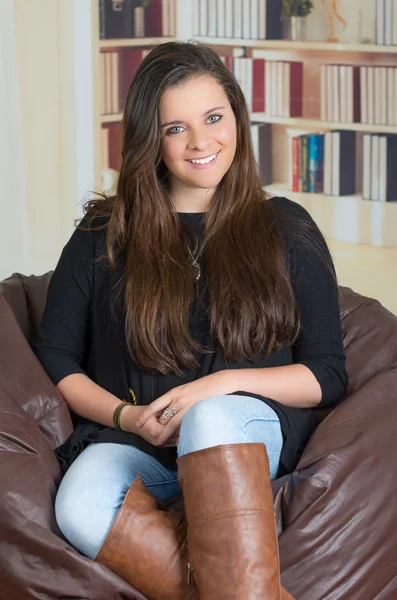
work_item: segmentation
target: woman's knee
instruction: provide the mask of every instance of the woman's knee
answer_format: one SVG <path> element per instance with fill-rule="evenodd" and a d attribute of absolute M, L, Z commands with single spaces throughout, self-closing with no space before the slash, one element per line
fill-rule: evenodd
<path fill-rule="evenodd" d="M 105 448 L 105 444 L 91 445 L 78 457 L 67 472 L 59 488 L 55 502 L 55 512 L 56 520 L 61 531 L 68 541 L 81 552 L 91 558 L 95 558 L 110 528 L 124 497 L 130 482 L 123 479 L 121 475 L 112 478 L 112 472 L 108 470 L 109 449 Z"/>

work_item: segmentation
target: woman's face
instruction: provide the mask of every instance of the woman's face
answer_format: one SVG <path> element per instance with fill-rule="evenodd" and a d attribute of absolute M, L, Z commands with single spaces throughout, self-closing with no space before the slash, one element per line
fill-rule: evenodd
<path fill-rule="evenodd" d="M 200 188 L 204 191 L 212 191 L 219 183 L 231 165 L 236 151 L 236 120 L 228 99 L 221 85 L 212 76 L 206 75 L 188 81 L 177 87 L 170 88 L 164 93 L 160 108 L 163 140 L 162 151 L 162 158 L 169 171 L 170 191 L 187 192 L 191 189 Z"/>

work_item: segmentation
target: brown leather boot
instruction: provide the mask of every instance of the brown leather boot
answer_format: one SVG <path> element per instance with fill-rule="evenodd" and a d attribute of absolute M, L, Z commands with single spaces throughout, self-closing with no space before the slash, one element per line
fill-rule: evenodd
<path fill-rule="evenodd" d="M 189 554 L 201 600 L 293 600 L 287 591 L 282 588 L 280 583 L 278 547 L 267 453 L 264 444 L 254 443 L 237 444 L 213 447 L 201 451 L 189 453 L 178 459 L 178 473 L 183 492 L 188 528 Z"/>
<path fill-rule="evenodd" d="M 174 511 L 165 511 L 145 486 L 140 478 L 136 478 L 130 487 L 107 537 L 96 559 L 137 589 L 150 600 L 199 600 L 199 594 L 193 578 L 189 577 L 186 531 L 186 524 L 181 514 Z"/>

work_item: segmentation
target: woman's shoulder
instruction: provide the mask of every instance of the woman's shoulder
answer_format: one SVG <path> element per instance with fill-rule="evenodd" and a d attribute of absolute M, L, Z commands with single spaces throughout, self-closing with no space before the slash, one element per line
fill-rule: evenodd
<path fill-rule="evenodd" d="M 284 218 L 293 219 L 297 221 L 314 222 L 308 211 L 302 206 L 286 197 L 272 196 L 274 197 L 269 197 L 266 201 L 272 208 L 276 215 L 280 217 L 280 219 Z"/>

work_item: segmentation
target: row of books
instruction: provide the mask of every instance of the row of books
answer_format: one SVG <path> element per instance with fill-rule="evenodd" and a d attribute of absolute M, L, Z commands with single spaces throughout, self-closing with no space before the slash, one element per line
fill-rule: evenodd
<path fill-rule="evenodd" d="M 397 67 L 383 67 L 340 65 L 321 65 L 321 119 L 327 121 L 350 123 L 358 122 L 374 125 L 386 125 L 393 126 L 397 125 Z"/>
<path fill-rule="evenodd" d="M 124 48 L 117 51 L 102 51 L 100 55 L 100 109 L 102 115 L 116 114 L 123 110 L 125 105 L 125 101 L 129 86 L 136 71 L 143 59 L 150 50 L 138 48 Z"/>
<path fill-rule="evenodd" d="M 396 174 L 397 156 L 397 134 L 384 135 L 372 134 L 364 134 L 363 139 L 363 177 L 362 194 L 363 198 L 381 202 L 392 201 L 397 201 L 397 178 Z"/>
<path fill-rule="evenodd" d="M 281 14 L 282 0 L 193 0 L 193 15 L 194 35 L 225 38 L 250 39 L 282 39 L 282 27 Z"/>
<path fill-rule="evenodd" d="M 307 135 L 298 136 L 292 139 L 292 177 L 293 191 L 316 193 L 323 193 L 327 195 L 338 196 L 350 195 L 355 193 L 356 185 L 356 132 L 345 130 L 341 131 L 337 130 Z"/>
<path fill-rule="evenodd" d="M 265 113 L 272 116 L 289 117 L 301 117 L 303 108 L 303 63 L 286 61 L 270 61 L 258 58 L 237 58 L 229 56 L 221 58 L 235 76 L 239 83 L 245 95 L 249 110 L 255 113 Z"/>
<path fill-rule="evenodd" d="M 176 35 L 176 0 L 151 0 L 147 6 L 136 6 L 136 0 L 124 0 L 120 1 L 112 0 L 99 0 L 100 35 L 100 39 L 138 38 L 149 37 L 167 37 Z"/>
<path fill-rule="evenodd" d="M 382 45 L 397 45 L 397 0 L 376 0 L 376 43 Z"/>

